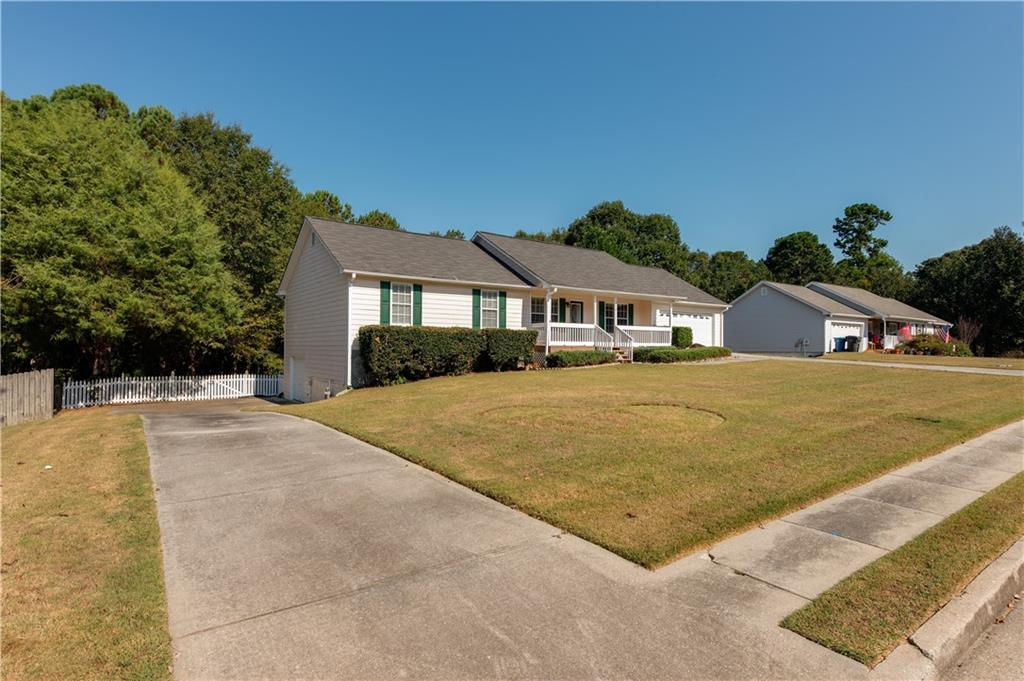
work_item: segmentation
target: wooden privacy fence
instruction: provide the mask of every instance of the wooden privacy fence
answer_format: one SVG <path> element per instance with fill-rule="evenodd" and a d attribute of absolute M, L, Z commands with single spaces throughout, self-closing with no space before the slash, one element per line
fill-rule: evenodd
<path fill-rule="evenodd" d="M 54 369 L 44 370 L 0 376 L 0 426 L 13 425 L 28 421 L 47 419 L 52 418 L 54 407 Z"/>
<path fill-rule="evenodd" d="M 252 396 L 277 396 L 281 391 L 282 375 L 237 374 L 233 375 L 126 377 L 67 382 L 63 388 L 63 408 L 67 409 L 110 404 L 123 404 L 162 401 L 190 401 L 224 399 Z"/>

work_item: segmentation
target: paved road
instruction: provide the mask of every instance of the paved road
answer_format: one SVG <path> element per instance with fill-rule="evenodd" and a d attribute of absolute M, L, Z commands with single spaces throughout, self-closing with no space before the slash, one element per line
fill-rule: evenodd
<path fill-rule="evenodd" d="M 190 407 L 156 408 L 144 413 L 164 548 L 170 623 L 177 679 L 328 678 L 390 679 L 429 678 L 860 679 L 867 675 L 864 667 L 776 626 L 782 617 L 806 602 L 800 597 L 743 576 L 698 554 L 653 573 L 384 452 L 311 422 L 276 414 L 239 412 L 234 405 L 200 404 Z"/>
<path fill-rule="evenodd" d="M 763 355 L 747 353 L 735 353 L 735 357 L 747 359 L 756 358 L 770 360 L 805 362 L 814 362 L 820 365 L 825 364 L 840 364 L 867 367 L 877 367 L 958 373 L 967 373 L 993 375 L 1013 377 L 1024 377 L 1024 370 L 1002 369 L 975 367 L 919 364 L 908 363 L 873 361 L 843 360 L 832 359 L 824 360 L 819 358 L 776 355 Z"/>
<path fill-rule="evenodd" d="M 945 681 L 1024 681 L 1024 594 L 1021 599 L 1015 600 L 1015 606 L 1006 617 L 1004 621 L 994 623 L 990 629 L 972 648 L 958 667 L 945 677 Z"/>

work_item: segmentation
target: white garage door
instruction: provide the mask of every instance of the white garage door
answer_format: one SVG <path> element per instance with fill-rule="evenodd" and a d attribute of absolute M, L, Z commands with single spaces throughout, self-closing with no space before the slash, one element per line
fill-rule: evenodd
<path fill-rule="evenodd" d="M 682 326 L 691 327 L 693 334 L 693 342 L 706 346 L 713 345 L 713 315 L 695 314 L 673 312 L 672 326 Z"/>
<path fill-rule="evenodd" d="M 865 335 L 864 330 L 864 324 L 855 322 L 846 322 L 830 321 L 829 345 L 828 351 L 835 351 L 835 338 L 843 338 L 847 336 L 853 336 L 862 337 Z M 862 340 L 861 345 L 865 343 Z"/>

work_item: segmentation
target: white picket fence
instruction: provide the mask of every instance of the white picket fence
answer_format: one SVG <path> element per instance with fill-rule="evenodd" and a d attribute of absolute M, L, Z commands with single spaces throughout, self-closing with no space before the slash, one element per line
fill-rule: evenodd
<path fill-rule="evenodd" d="M 63 408 L 69 409 L 110 404 L 124 404 L 163 401 L 188 401 L 226 399 L 253 396 L 274 396 L 280 394 L 283 380 L 283 375 L 236 374 L 236 375 L 125 377 L 66 382 L 63 388 Z"/>

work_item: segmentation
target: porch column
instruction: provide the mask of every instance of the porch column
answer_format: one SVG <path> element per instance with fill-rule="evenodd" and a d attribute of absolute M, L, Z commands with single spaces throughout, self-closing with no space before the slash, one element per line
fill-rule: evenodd
<path fill-rule="evenodd" d="M 550 334 L 551 326 L 550 328 L 551 310 L 551 291 L 546 289 L 545 296 L 545 348 L 544 352 L 546 357 L 549 353 L 550 349 Z"/>
<path fill-rule="evenodd" d="M 618 324 L 618 312 L 617 307 L 618 309 L 617 297 L 613 297 L 613 330 Z"/>

